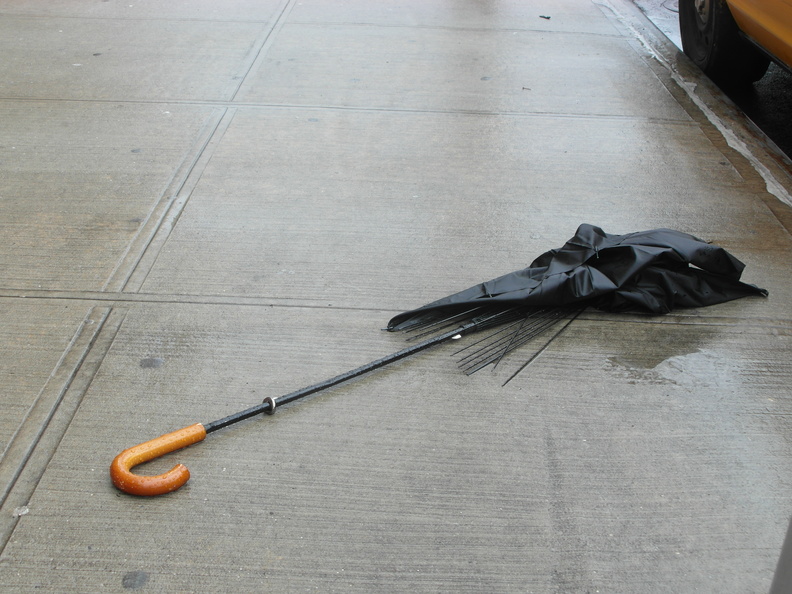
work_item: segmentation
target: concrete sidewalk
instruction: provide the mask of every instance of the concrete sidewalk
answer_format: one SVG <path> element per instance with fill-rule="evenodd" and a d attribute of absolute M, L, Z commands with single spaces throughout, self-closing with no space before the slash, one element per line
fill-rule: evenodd
<path fill-rule="evenodd" d="M 792 509 L 792 298 L 790 290 L 792 168 L 627 0 L 505 0 L 498 2 L 311 0 L 146 1 L 8 0 L 0 8 L 0 378 L 0 591 L 324 592 L 764 592 L 769 588 Z M 561 245 L 581 223 L 593 223 L 614 234 L 666 226 L 707 238 L 747 263 L 745 280 L 769 289 L 771 295 L 657 318 L 586 312 L 506 388 L 500 385 L 527 357 L 514 356 L 495 371 L 466 377 L 457 370 L 449 348 L 439 348 L 302 403 L 211 435 L 205 442 L 139 468 L 154 475 L 183 460 L 194 474 L 187 486 L 165 497 L 136 498 L 113 489 L 108 464 L 120 450 L 181 427 L 213 420 L 403 348 L 403 337 L 378 331 L 392 315 L 528 264 L 539 253 Z"/>

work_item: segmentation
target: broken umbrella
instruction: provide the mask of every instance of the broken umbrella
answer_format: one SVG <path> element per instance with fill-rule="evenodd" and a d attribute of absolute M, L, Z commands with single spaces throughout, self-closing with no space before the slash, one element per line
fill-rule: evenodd
<path fill-rule="evenodd" d="M 423 340 L 390 355 L 324 381 L 276 398 L 268 397 L 260 404 L 210 423 L 197 423 L 125 450 L 116 457 L 110 467 L 111 480 L 118 489 L 134 495 L 157 495 L 174 491 L 186 483 L 191 474 L 181 463 L 162 475 L 146 476 L 131 473 L 133 467 L 203 440 L 207 434 L 262 413 L 274 414 L 276 407 L 335 386 L 431 347 L 480 330 L 498 328 L 471 353 L 464 356 L 462 366 L 469 373 L 500 361 L 504 355 L 554 326 L 561 320 L 568 320 L 559 332 L 587 306 L 611 312 L 631 311 L 661 314 L 680 308 L 708 306 L 751 295 L 767 295 L 767 291 L 740 281 L 744 265 L 724 249 L 687 234 L 668 229 L 659 229 L 622 235 L 608 234 L 598 227 L 583 224 L 564 246 L 544 253 L 525 268 L 477 285 L 391 319 L 386 329 L 417 332 Z"/>

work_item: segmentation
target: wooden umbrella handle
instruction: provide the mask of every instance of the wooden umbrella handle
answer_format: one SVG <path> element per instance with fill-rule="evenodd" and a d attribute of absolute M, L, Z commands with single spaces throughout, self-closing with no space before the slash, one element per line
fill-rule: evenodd
<path fill-rule="evenodd" d="M 120 490 L 130 494 L 145 496 L 153 496 L 167 493 L 177 490 L 190 479 L 190 473 L 186 466 L 179 464 L 164 474 L 153 476 L 136 475 L 129 470 L 135 466 L 188 446 L 203 440 L 206 436 L 206 430 L 202 424 L 198 423 L 164 435 L 122 451 L 113 461 L 110 467 L 110 474 L 114 485 Z"/>

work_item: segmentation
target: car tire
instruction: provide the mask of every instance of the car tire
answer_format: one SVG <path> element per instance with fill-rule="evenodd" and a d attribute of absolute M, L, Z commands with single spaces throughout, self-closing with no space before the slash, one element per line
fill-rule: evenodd
<path fill-rule="evenodd" d="M 766 72 L 770 62 L 769 58 L 750 42 L 741 36 L 737 25 L 725 0 L 679 0 L 679 23 L 684 53 L 708 76 L 721 86 L 742 86 L 759 80 Z"/>

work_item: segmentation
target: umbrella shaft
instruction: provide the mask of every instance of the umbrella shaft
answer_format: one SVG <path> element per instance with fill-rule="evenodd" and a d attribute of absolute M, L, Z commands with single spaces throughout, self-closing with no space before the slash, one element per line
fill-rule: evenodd
<path fill-rule="evenodd" d="M 401 350 L 334 377 L 279 397 L 265 400 L 263 403 L 204 425 L 207 434 L 259 414 L 271 412 L 274 405 L 282 405 L 330 388 L 380 368 L 451 339 L 457 335 L 464 334 L 475 328 L 476 323 L 470 322 L 455 329 L 426 340 Z"/>

